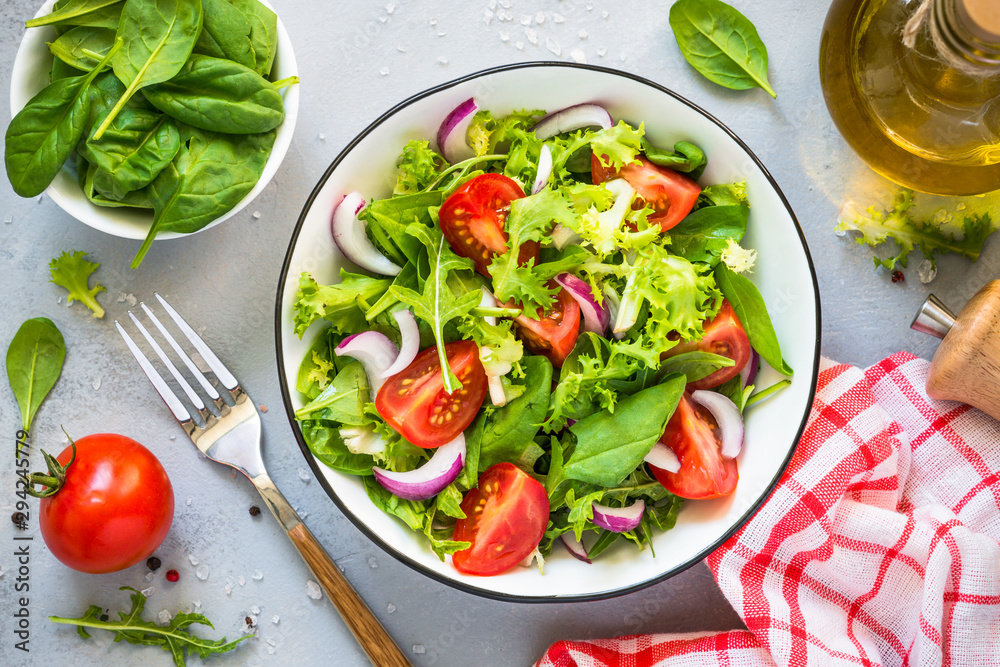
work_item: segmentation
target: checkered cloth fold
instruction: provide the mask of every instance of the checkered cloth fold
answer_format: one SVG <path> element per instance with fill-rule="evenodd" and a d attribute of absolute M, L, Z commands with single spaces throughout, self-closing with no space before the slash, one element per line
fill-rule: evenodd
<path fill-rule="evenodd" d="M 713 666 L 935 666 L 976 667 L 1000 664 L 1000 423 L 967 405 L 928 399 L 924 389 L 929 363 L 906 353 L 899 353 L 864 371 L 824 360 L 819 376 L 817 394 L 805 432 L 785 475 L 758 514 L 707 559 L 723 593 L 745 621 L 748 631 L 678 635 L 639 635 L 606 640 L 556 642 L 538 663 L 538 667 Z"/>

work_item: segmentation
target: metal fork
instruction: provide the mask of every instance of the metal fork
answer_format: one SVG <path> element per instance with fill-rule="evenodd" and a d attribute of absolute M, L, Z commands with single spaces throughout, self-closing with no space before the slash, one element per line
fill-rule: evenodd
<path fill-rule="evenodd" d="M 153 294 L 203 359 L 226 391 L 228 401 L 219 393 L 145 303 L 139 303 L 142 310 L 181 360 L 209 400 L 209 406 L 192 387 L 146 328 L 132 312 L 127 312 L 130 318 L 185 394 L 197 416 L 193 416 L 117 320 L 115 324 L 124 341 L 157 392 L 195 445 L 206 457 L 240 471 L 254 484 L 266 505 L 284 529 L 369 658 L 376 667 L 410 665 L 388 634 L 267 474 L 261 455 L 261 421 L 256 406 L 234 377 L 196 332 L 160 295 Z"/>

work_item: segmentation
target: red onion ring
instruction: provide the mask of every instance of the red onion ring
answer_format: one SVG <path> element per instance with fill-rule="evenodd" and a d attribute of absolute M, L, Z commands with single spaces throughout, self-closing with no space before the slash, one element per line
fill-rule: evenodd
<path fill-rule="evenodd" d="M 362 268 L 378 274 L 394 276 L 400 274 L 401 268 L 382 255 L 367 237 L 363 224 L 356 215 L 364 208 L 366 200 L 358 191 L 348 193 L 334 210 L 331 220 L 331 230 L 334 241 L 344 256 L 350 261 Z"/>
<path fill-rule="evenodd" d="M 450 164 L 454 164 L 464 159 L 473 157 L 474 153 L 467 141 L 467 134 L 468 128 L 478 108 L 474 98 L 470 98 L 460 104 L 446 116 L 437 133 L 437 142 L 442 154 Z"/>
<path fill-rule="evenodd" d="M 636 528 L 640 524 L 645 508 L 645 501 L 639 498 L 633 504 L 623 508 L 613 508 L 597 503 L 593 503 L 593 524 L 612 532 L 619 533 L 627 532 Z"/>
<path fill-rule="evenodd" d="M 585 330 L 591 332 L 603 335 L 610 321 L 610 315 L 607 307 L 598 304 L 594 298 L 590 285 L 581 279 L 569 273 L 563 273 L 555 276 L 555 281 L 564 288 L 579 305 L 584 318 Z"/>
<path fill-rule="evenodd" d="M 531 192 L 532 195 L 536 194 L 545 188 L 550 179 L 553 165 L 551 151 L 547 144 L 542 144 L 535 180 Z"/>
<path fill-rule="evenodd" d="M 420 340 L 419 327 L 411 310 L 404 308 L 393 312 L 392 314 L 400 331 L 401 343 L 398 354 L 393 363 L 380 374 L 380 379 L 386 379 L 404 370 L 413 362 L 419 351 Z"/>
<path fill-rule="evenodd" d="M 591 564 L 592 562 L 586 549 L 582 542 L 575 539 L 573 531 L 564 533 L 560 536 L 563 544 L 566 549 L 573 557 L 586 563 Z"/>
<path fill-rule="evenodd" d="M 671 448 L 661 442 L 657 442 L 648 454 L 644 457 L 644 461 L 657 468 L 668 472 L 675 473 L 680 471 L 681 464 L 677 456 Z"/>
<path fill-rule="evenodd" d="M 756 350 L 751 348 L 752 352 L 751 358 L 749 361 L 740 372 L 741 382 L 743 388 L 745 388 L 754 382 L 760 366 L 760 357 Z"/>
<path fill-rule="evenodd" d="M 725 458 L 735 458 L 741 451 L 744 440 L 744 422 L 739 408 L 728 398 L 720 393 L 708 390 L 697 390 L 690 394 L 691 400 L 707 409 L 716 420 L 720 429 L 722 442 L 720 450 L 720 454 Z"/>
<path fill-rule="evenodd" d="M 385 379 L 382 375 L 386 369 L 390 367 L 398 356 L 398 351 L 395 345 L 384 334 L 374 331 L 368 331 L 345 338 L 333 351 L 339 356 L 349 356 L 356 359 L 363 365 L 369 380 L 371 395 L 373 400 L 379 388 L 384 383 Z"/>
<path fill-rule="evenodd" d="M 378 467 L 373 467 L 373 473 L 377 482 L 398 497 L 409 500 L 423 500 L 435 496 L 455 480 L 463 469 L 466 452 L 466 443 L 464 434 L 460 434 L 454 440 L 437 448 L 430 460 L 415 470 L 400 472 L 389 471 Z"/>
<path fill-rule="evenodd" d="M 610 113 L 602 107 L 596 104 L 585 103 L 572 106 L 550 113 L 536 123 L 533 130 L 537 138 L 543 141 L 553 136 L 578 129 L 597 126 L 607 130 L 613 123 Z"/>

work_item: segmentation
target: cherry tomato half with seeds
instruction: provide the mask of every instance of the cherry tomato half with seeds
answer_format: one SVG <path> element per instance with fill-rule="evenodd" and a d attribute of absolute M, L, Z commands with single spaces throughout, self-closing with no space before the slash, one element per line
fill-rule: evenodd
<path fill-rule="evenodd" d="M 531 352 L 547 357 L 556 369 L 561 367 L 576 344 L 579 334 L 581 315 L 579 305 L 564 288 L 561 288 L 549 311 L 544 314 L 541 319 L 532 319 L 522 314 L 515 317 L 514 321 L 516 329 L 521 339 Z"/>
<path fill-rule="evenodd" d="M 96 434 L 77 439 L 75 460 L 72 446 L 65 449 L 56 460 L 65 468 L 65 480 L 53 495 L 41 499 L 39 507 L 41 533 L 48 548 L 59 560 L 72 569 L 90 573 L 106 573 L 122 570 L 146 559 L 158 548 L 166 536 L 172 523 L 174 508 L 173 490 L 166 472 L 155 456 L 141 444 L 127 437 L 114 434 Z"/>
<path fill-rule="evenodd" d="M 721 435 L 717 422 L 707 410 L 690 399 L 686 393 L 681 399 L 660 440 L 676 454 L 681 464 L 680 470 L 675 474 L 650 465 L 654 477 L 670 492 L 681 497 L 691 499 L 705 499 L 728 495 L 735 490 L 739 478 L 736 459 L 721 457 Z"/>
<path fill-rule="evenodd" d="M 443 204 L 438 213 L 442 232 L 456 253 L 473 260 L 476 271 L 489 278 L 488 268 L 493 257 L 508 251 L 508 236 L 504 229 L 511 201 L 526 196 L 517 181 L 500 174 L 488 173 L 471 179 L 453 192 Z M 530 259 L 539 260 L 540 245 L 532 240 L 521 245 L 518 258 L 519 264 L 525 264 Z"/>
<path fill-rule="evenodd" d="M 463 340 L 445 344 L 445 350 L 449 367 L 463 386 L 449 395 L 445 389 L 437 348 L 433 346 L 421 351 L 407 368 L 387 380 L 377 392 L 375 403 L 377 410 L 386 422 L 413 444 L 426 449 L 435 448 L 451 441 L 467 428 L 478 412 L 487 394 L 487 380 L 485 371 L 479 357 L 478 346 L 472 341 Z"/>
<path fill-rule="evenodd" d="M 719 313 L 703 325 L 704 335 L 700 340 L 681 343 L 674 347 L 664 354 L 665 359 L 685 352 L 700 351 L 707 352 L 731 358 L 735 365 L 722 368 L 703 378 L 687 385 L 688 390 L 710 389 L 718 386 L 737 376 L 749 361 L 752 355 L 752 348 L 745 330 L 728 300 L 724 300 Z"/>
<path fill-rule="evenodd" d="M 518 565 L 537 547 L 545 533 L 549 518 L 550 506 L 545 488 L 538 482 L 512 463 L 504 462 L 492 466 L 480 477 L 477 488 L 469 490 L 460 505 L 467 518 L 457 520 L 453 536 L 454 541 L 471 541 L 471 547 L 453 554 L 453 565 L 462 573 L 481 576 L 489 576 L 502 573 Z"/>
<path fill-rule="evenodd" d="M 650 223 L 658 223 L 662 231 L 670 230 L 684 219 L 693 209 L 701 192 L 700 186 L 692 179 L 671 169 L 652 164 L 643 156 L 637 156 L 639 162 L 625 165 L 621 170 L 616 170 L 609 166 L 605 166 L 596 154 L 592 158 L 592 180 L 596 185 L 617 177 L 623 178 L 637 191 L 638 197 L 655 211 L 648 219 Z"/>

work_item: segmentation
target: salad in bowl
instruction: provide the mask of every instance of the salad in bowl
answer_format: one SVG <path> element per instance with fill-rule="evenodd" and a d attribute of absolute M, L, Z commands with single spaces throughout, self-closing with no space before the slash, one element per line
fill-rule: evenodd
<path fill-rule="evenodd" d="M 756 192 L 750 179 L 719 180 L 705 175 L 716 156 L 693 135 L 668 141 L 646 131 L 646 117 L 622 113 L 594 98 L 554 110 L 494 104 L 473 94 L 439 116 L 434 131 L 400 142 L 380 187 L 349 178 L 326 198 L 331 257 L 312 256 L 292 275 L 288 261 L 281 302 L 283 356 L 288 333 L 301 339 L 297 360 L 281 359 L 298 436 L 339 499 L 347 488 L 385 516 L 396 531 L 407 529 L 445 577 L 502 594 L 521 585 L 482 583 L 533 576 L 540 587 L 560 569 L 590 568 L 687 549 L 669 534 L 698 504 L 723 513 L 738 503 L 747 417 L 810 382 L 813 367 L 796 375 L 753 276 L 762 259 L 750 240 Z"/>

